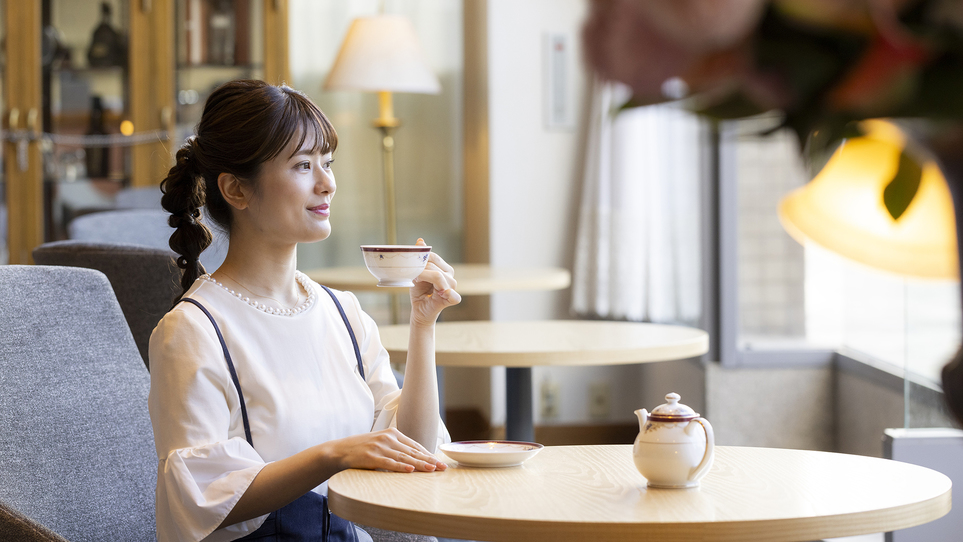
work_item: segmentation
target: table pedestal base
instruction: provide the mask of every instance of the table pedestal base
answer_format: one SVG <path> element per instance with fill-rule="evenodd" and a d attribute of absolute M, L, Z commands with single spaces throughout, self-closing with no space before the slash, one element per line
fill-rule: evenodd
<path fill-rule="evenodd" d="M 530 367 L 507 367 L 506 372 L 506 390 L 507 394 L 506 403 L 507 408 L 506 415 L 506 440 L 534 442 L 532 395 L 532 372 Z"/>

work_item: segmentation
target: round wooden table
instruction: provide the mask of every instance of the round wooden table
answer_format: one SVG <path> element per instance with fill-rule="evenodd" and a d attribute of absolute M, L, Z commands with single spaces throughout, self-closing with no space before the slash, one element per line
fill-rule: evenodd
<path fill-rule="evenodd" d="M 571 283 L 571 277 L 568 270 L 554 267 L 538 268 L 493 266 L 485 264 L 453 264 L 455 278 L 458 282 L 457 291 L 462 295 L 485 295 L 497 292 L 512 291 L 560 290 L 569 287 Z M 364 266 L 323 268 L 303 271 L 308 277 L 331 288 L 354 291 L 371 291 L 400 292 L 408 288 L 383 288 L 377 286 L 377 279 L 372 276 Z"/>
<path fill-rule="evenodd" d="M 441 322 L 436 325 L 436 363 L 440 366 L 481 367 L 508 366 L 506 377 L 507 404 L 506 436 L 509 440 L 534 441 L 531 366 L 579 366 L 629 364 L 665 361 L 697 357 L 708 351 L 708 334 L 702 330 L 681 326 L 644 323 L 582 320 L 551 320 L 547 321 L 495 322 L 485 321 Z M 403 357 L 406 353 L 409 333 L 407 324 L 380 327 L 381 341 L 391 356 Z"/>
<path fill-rule="evenodd" d="M 382 529 L 483 541 L 665 541 L 669 540 L 740 541 L 804 541 L 892 531 L 929 522 L 945 515 L 951 509 L 951 481 L 941 473 L 915 465 L 862 456 L 784 449 L 717 447 L 714 465 L 697 489 L 651 489 L 633 465 L 631 445 L 547 447 L 519 467 L 497 468 L 460 467 L 449 459 L 450 468 L 443 472 L 411 474 L 356 470 L 343 471 L 330 479 L 327 490 L 332 511 L 343 518 Z"/>

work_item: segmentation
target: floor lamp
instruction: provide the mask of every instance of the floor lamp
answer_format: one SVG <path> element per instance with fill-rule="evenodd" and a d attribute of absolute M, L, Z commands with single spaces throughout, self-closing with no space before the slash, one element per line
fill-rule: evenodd
<path fill-rule="evenodd" d="M 419 45 L 413 26 L 407 18 L 396 15 L 380 15 L 372 17 L 357 18 L 353 21 L 324 84 L 325 90 L 347 90 L 377 92 L 379 103 L 379 115 L 372 124 L 381 131 L 384 173 L 386 228 L 386 239 L 388 244 L 397 244 L 397 227 L 395 215 L 393 158 L 394 143 L 393 134 L 400 124 L 400 120 L 394 116 L 392 93 L 401 92 L 436 94 L 440 92 L 439 81 L 429 68 Z"/>
<path fill-rule="evenodd" d="M 383 171 L 386 237 L 387 244 L 397 244 L 397 228 L 393 156 L 394 150 L 394 133 L 401 121 L 394 116 L 392 93 L 399 92 L 438 94 L 441 88 L 439 81 L 429 68 L 411 22 L 402 15 L 383 15 L 357 18 L 352 23 L 324 84 L 324 90 L 345 90 L 377 92 L 379 103 L 379 116 L 372 123 L 382 133 Z M 399 301 L 396 295 L 391 295 L 392 322 L 399 323 Z"/>

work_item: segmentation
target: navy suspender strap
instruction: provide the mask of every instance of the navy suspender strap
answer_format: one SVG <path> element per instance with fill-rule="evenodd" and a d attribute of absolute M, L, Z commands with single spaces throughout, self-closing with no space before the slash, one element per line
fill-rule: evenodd
<path fill-rule="evenodd" d="M 359 373 L 364 381 L 365 376 L 362 359 L 358 343 L 355 335 L 342 306 L 336 296 L 328 287 L 319 284 L 329 295 L 333 300 L 347 328 L 354 350 L 358 366 Z"/>
<path fill-rule="evenodd" d="M 190 298 L 181 298 L 178 302 L 186 301 L 198 307 L 209 319 L 213 325 L 217 336 L 222 348 L 230 373 L 233 382 L 239 397 L 241 411 L 246 440 L 253 448 L 253 443 L 244 399 L 236 371 L 229 352 L 225 342 L 217 324 L 210 312 L 199 302 Z"/>

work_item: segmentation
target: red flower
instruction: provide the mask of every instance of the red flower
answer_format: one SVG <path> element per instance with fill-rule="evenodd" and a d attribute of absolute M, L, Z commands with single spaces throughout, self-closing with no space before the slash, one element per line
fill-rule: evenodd
<path fill-rule="evenodd" d="M 930 58 L 927 49 L 917 42 L 905 40 L 898 44 L 878 35 L 861 59 L 847 73 L 841 82 L 829 92 L 826 98 L 826 106 L 832 110 L 845 112 L 860 116 L 883 116 L 886 112 L 912 96 L 917 78 L 922 66 Z"/>

